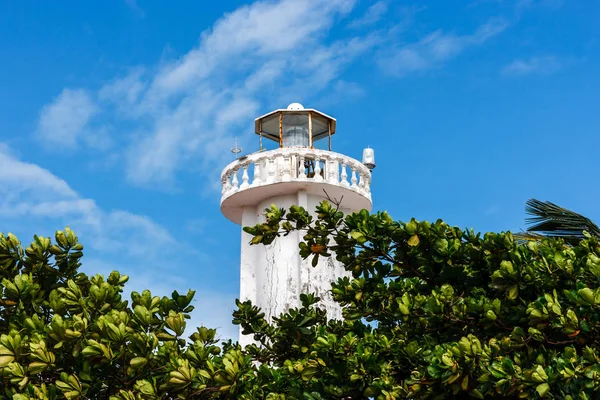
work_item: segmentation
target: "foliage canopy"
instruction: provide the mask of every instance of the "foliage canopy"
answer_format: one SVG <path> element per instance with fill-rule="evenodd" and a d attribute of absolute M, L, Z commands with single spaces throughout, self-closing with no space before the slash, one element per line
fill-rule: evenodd
<path fill-rule="evenodd" d="M 13 235 L 0 236 L 0 387 L 5 397 L 20 399 L 97 398 L 128 399 L 187 398 L 210 399 L 360 399 L 525 398 L 590 399 L 600 390 L 600 355 L 598 351 L 600 311 L 600 253 L 598 239 L 589 235 L 573 246 L 560 239 L 546 238 L 522 243 L 510 233 L 488 233 L 483 235 L 449 226 L 443 222 L 394 222 L 386 212 L 371 214 L 365 211 L 345 216 L 329 203 L 321 203 L 314 218 L 301 207 L 267 209 L 267 222 L 247 229 L 256 245 L 267 244 L 292 231 L 301 230 L 305 236 L 299 252 L 304 258 L 335 256 L 349 273 L 331 286 L 334 297 L 343 307 L 343 321 L 328 321 L 313 295 L 302 295 L 302 307 L 288 311 L 270 324 L 258 308 L 247 302 L 239 302 L 233 318 L 258 343 L 243 349 L 230 341 L 217 346 L 214 329 L 198 328 L 187 341 L 183 336 L 194 293 L 158 298 L 147 291 L 132 294 L 131 302 L 121 299 L 127 277 L 114 272 L 107 279 L 78 272 L 83 248 L 71 230 L 57 232 L 55 245 L 47 238 L 37 237 L 25 250 Z"/>
<path fill-rule="evenodd" d="M 600 388 L 600 363 L 598 347 L 600 328 L 600 252 L 598 239 L 584 231 L 584 240 L 571 247 L 561 239 L 547 238 L 526 242 L 516 241 L 511 233 L 488 233 L 483 235 L 449 226 L 443 222 L 394 222 L 386 212 L 373 214 L 363 211 L 345 217 L 332 205 L 323 202 L 318 208 L 315 222 L 305 210 L 294 206 L 287 213 L 274 207 L 267 211 L 267 223 L 246 229 L 263 243 L 269 243 L 278 236 L 297 229 L 306 231 L 300 251 L 303 257 L 321 257 L 333 252 L 353 276 L 340 279 L 332 287 L 334 297 L 343 307 L 344 321 L 306 327 L 302 314 L 289 323 L 291 313 L 272 327 L 257 315 L 244 320 L 243 327 L 265 345 L 250 350 L 257 358 L 288 367 L 291 376 L 295 370 L 304 380 L 305 390 L 327 394 L 327 399 L 347 394 L 355 398 L 537 398 L 589 399 L 595 397 Z"/>
<path fill-rule="evenodd" d="M 247 393 L 252 398 L 253 389 L 245 386 L 244 373 L 251 373 L 253 368 L 249 358 L 228 343 L 224 343 L 223 350 L 216 346 L 215 330 L 197 328 L 188 341 L 183 338 L 194 292 L 181 295 L 175 291 L 170 298 L 154 296 L 148 291 L 131 293 L 131 303 L 123 300 L 121 294 L 128 277 L 113 271 L 106 280 L 100 275 L 89 277 L 79 271 L 83 247 L 74 233 L 68 229 L 56 233 L 56 243 L 52 244 L 50 238 L 35 236 L 33 243 L 24 249 L 14 235 L 0 235 L 0 396 L 17 400 L 36 399 L 112 399 L 119 400 L 173 398 L 236 398 L 236 393 Z"/>

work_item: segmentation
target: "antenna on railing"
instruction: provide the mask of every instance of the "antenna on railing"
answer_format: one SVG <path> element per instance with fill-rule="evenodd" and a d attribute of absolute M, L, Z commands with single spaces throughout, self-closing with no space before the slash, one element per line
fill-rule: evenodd
<path fill-rule="evenodd" d="M 241 153 L 242 150 L 243 149 L 238 146 L 238 140 L 236 136 L 235 139 L 235 143 L 234 147 L 229 150 L 234 154 L 235 154 L 235 158 L 238 159 L 239 153 Z"/>

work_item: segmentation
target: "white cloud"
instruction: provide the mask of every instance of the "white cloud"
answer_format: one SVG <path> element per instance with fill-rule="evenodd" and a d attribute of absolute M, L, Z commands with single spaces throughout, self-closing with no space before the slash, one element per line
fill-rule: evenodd
<path fill-rule="evenodd" d="M 118 107 L 117 111 L 124 111 L 129 115 L 133 114 L 130 107 L 135 106 L 146 88 L 147 83 L 143 81 L 144 71 L 142 68 L 136 68 L 123 78 L 116 79 L 103 86 L 98 93 L 98 99 L 109 102 L 117 102 Z"/>
<path fill-rule="evenodd" d="M 248 142 L 251 138 L 253 117 L 272 107 L 285 107 L 285 102 L 306 101 L 335 86 L 344 69 L 352 60 L 370 50 L 377 43 L 373 36 L 352 37 L 329 44 L 327 34 L 335 21 L 346 16 L 353 8 L 355 0 L 283 0 L 255 2 L 225 15 L 201 35 L 197 46 L 176 60 L 160 63 L 156 68 L 134 68 L 127 76 L 114 79 L 97 92 L 98 103 L 113 139 L 119 143 L 120 163 L 125 169 L 125 176 L 135 184 L 166 190 L 174 189 L 177 183 L 174 179 L 177 172 L 184 169 L 214 178 L 229 157 L 228 149 L 233 145 L 233 138 L 238 135 L 242 147 L 252 149 Z M 76 129 L 68 130 L 80 132 L 86 127 L 84 118 L 80 118 Z"/>
<path fill-rule="evenodd" d="M 363 27 L 377 23 L 386 13 L 389 7 L 386 1 L 377 1 L 369 7 L 362 17 L 351 22 L 349 25 L 350 28 L 358 28 Z"/>
<path fill-rule="evenodd" d="M 433 32 L 417 42 L 389 49 L 379 55 L 378 64 L 386 73 L 397 76 L 403 76 L 415 72 L 438 67 L 447 61 L 455 57 L 468 48 L 480 45 L 505 30 L 509 25 L 503 20 L 492 20 L 482 25 L 472 34 L 462 36 L 440 31 Z"/>
<path fill-rule="evenodd" d="M 12 153 L 6 144 L 0 142 L 0 193 L 2 193 L 0 200 L 6 200 L 7 196 L 14 195 L 20 196 L 25 192 L 29 192 L 30 195 L 35 195 L 43 193 L 45 198 L 52 196 L 56 196 L 73 199 L 78 197 L 77 193 L 69 187 L 65 181 L 55 176 L 47 170 L 42 168 L 37 165 L 20 161 Z"/>
<path fill-rule="evenodd" d="M 515 60 L 504 67 L 501 72 L 505 75 L 512 76 L 520 76 L 534 74 L 550 74 L 556 72 L 564 67 L 564 62 L 554 56 L 539 56 L 535 57 L 532 57 L 528 59 L 519 59 Z"/>
<path fill-rule="evenodd" d="M 68 222 L 77 232 L 86 237 L 86 242 L 98 250 L 124 254 L 131 256 L 150 258 L 167 246 L 171 247 L 176 251 L 175 241 L 166 229 L 155 223 L 147 217 L 121 210 L 105 210 L 99 207 L 94 200 L 82 197 L 64 181 L 40 166 L 19 160 L 4 143 L 0 147 L 0 218 L 10 227 L 14 221 L 24 218 L 49 219 L 56 223 Z"/>
<path fill-rule="evenodd" d="M 99 110 L 97 106 L 86 91 L 81 89 L 64 89 L 58 97 L 51 103 L 42 108 L 40 115 L 37 132 L 40 138 L 45 141 L 47 145 L 63 148 L 75 148 L 79 142 L 80 138 L 86 134 L 87 126 L 91 119 Z"/>
<path fill-rule="evenodd" d="M 2 206 L 0 209 L 0 215 L 13 217 L 20 216 L 63 218 L 74 215 L 88 215 L 96 211 L 96 205 L 93 200 L 85 199 L 73 199 L 71 200 L 59 200 L 51 202 L 49 201 L 38 202 L 24 201 L 19 203 L 7 202 L 2 202 Z"/>
<path fill-rule="evenodd" d="M 193 83 L 206 79 L 211 73 L 221 74 L 226 70 L 244 67 L 240 63 L 260 61 L 260 66 L 271 57 L 281 55 L 307 48 L 309 44 L 314 44 L 331 25 L 335 16 L 346 13 L 352 8 L 354 1 L 346 0 L 318 0 L 310 1 L 284 0 L 279 2 L 261 1 L 238 9 L 216 22 L 212 29 L 203 33 L 198 47 L 192 50 L 179 60 L 162 68 L 153 82 L 153 89 L 159 97 L 183 90 L 194 89 Z"/>

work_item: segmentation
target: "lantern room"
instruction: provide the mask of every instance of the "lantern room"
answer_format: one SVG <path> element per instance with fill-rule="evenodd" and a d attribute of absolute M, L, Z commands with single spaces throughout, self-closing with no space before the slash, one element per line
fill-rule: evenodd
<path fill-rule="evenodd" d="M 335 119 L 321 112 L 314 109 L 305 109 L 300 103 L 292 103 L 285 109 L 279 109 L 271 112 L 260 117 L 255 120 L 255 131 L 260 137 L 260 149 L 263 150 L 263 138 L 269 139 L 278 143 L 280 147 L 306 147 L 313 148 L 316 141 L 327 138 L 328 140 L 328 149 L 331 150 L 331 136 L 335 133 L 336 125 Z"/>

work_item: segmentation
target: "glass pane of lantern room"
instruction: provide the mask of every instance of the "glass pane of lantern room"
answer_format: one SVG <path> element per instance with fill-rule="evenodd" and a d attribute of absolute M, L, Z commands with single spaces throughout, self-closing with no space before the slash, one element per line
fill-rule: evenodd
<path fill-rule="evenodd" d="M 329 120 L 319 115 L 313 115 L 313 147 L 324 150 L 328 150 L 329 140 L 328 141 L 329 131 Z"/>
<path fill-rule="evenodd" d="M 309 147 L 309 119 L 307 113 L 284 113 L 282 124 L 283 146 L 286 147 L 298 146 Z"/>

